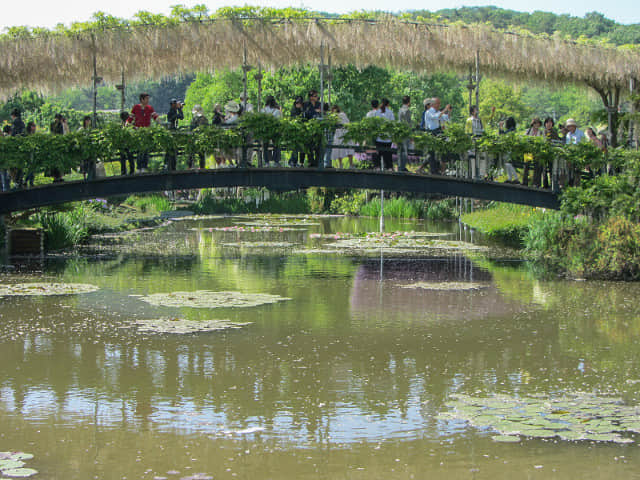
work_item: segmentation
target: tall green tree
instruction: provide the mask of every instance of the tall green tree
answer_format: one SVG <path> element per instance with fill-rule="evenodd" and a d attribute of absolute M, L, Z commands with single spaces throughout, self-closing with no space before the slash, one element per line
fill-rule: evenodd
<path fill-rule="evenodd" d="M 502 80 L 485 79 L 481 82 L 480 89 L 480 115 L 485 123 L 485 128 L 496 127 L 497 122 L 505 119 L 510 116 L 513 116 L 519 128 L 525 124 L 528 124 L 533 114 L 534 110 L 531 106 L 526 104 L 522 86 L 515 86 L 509 82 Z"/>

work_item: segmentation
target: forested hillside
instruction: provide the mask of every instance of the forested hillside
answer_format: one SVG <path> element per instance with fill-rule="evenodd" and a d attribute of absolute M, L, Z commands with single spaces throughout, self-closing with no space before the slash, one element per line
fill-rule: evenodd
<path fill-rule="evenodd" d="M 640 24 L 623 25 L 609 19 L 597 12 L 591 12 L 582 17 L 576 17 L 565 14 L 559 15 L 550 12 L 536 11 L 532 13 L 520 12 L 491 6 L 483 7 L 463 7 L 455 9 L 443 9 L 433 12 L 422 10 L 410 12 L 412 16 L 434 17 L 449 21 L 461 21 L 467 23 L 488 23 L 499 29 L 525 29 L 537 34 L 545 33 L 551 35 L 556 33 L 575 39 L 582 37 L 592 39 L 608 41 L 616 45 L 629 44 L 640 44 Z"/>

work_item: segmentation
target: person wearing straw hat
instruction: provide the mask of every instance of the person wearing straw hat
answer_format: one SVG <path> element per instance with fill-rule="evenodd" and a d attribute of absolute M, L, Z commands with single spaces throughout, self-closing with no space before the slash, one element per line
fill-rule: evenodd
<path fill-rule="evenodd" d="M 228 102 L 225 106 L 225 116 L 224 125 L 233 125 L 238 123 L 239 119 L 239 115 L 241 107 L 238 103 L 232 100 Z"/>
<path fill-rule="evenodd" d="M 565 144 L 567 145 L 578 144 L 586 139 L 584 132 L 578 128 L 576 121 L 570 117 L 565 123 L 565 127 L 567 131 L 565 138 Z M 568 184 L 571 186 L 577 186 L 580 182 L 580 173 L 575 165 L 567 165 L 568 175 Z"/>
<path fill-rule="evenodd" d="M 584 132 L 578 128 L 576 121 L 571 118 L 565 122 L 565 126 L 568 130 L 565 138 L 565 144 L 569 145 L 570 144 L 575 144 L 579 143 L 584 140 L 585 136 Z"/>

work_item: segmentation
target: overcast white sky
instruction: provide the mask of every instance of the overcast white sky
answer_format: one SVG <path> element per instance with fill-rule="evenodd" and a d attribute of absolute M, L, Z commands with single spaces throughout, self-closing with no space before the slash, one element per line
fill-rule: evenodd
<path fill-rule="evenodd" d="M 539 10 L 582 17 L 585 13 L 597 11 L 621 23 L 640 23 L 640 3 L 630 0 L 618 0 L 606 2 L 599 0 L 572 0 L 561 2 L 554 0 L 536 0 L 529 2 L 510 0 L 491 1 L 465 0 L 276 0 L 259 1 L 185 0 L 66 0 L 59 1 L 45 0 L 2 0 L 2 13 L 0 17 L 0 30 L 4 31 L 6 27 L 19 25 L 52 27 L 59 23 L 68 25 L 74 21 L 87 21 L 96 11 L 102 11 L 119 17 L 130 18 L 140 10 L 168 14 L 172 5 L 181 4 L 189 7 L 198 4 L 204 4 L 212 11 L 226 5 L 255 5 L 281 7 L 304 7 L 314 10 L 343 13 L 365 9 L 370 10 L 399 11 L 421 9 L 433 10 L 466 6 L 494 5 L 519 11 L 528 11 Z"/>

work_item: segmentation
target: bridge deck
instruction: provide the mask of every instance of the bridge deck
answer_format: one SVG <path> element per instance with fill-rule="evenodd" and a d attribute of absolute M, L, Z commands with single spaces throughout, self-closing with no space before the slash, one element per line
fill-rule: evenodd
<path fill-rule="evenodd" d="M 284 191 L 317 186 L 336 188 L 373 189 L 397 192 L 428 193 L 513 203 L 555 209 L 559 207 L 558 195 L 548 190 L 494 182 L 473 180 L 446 176 L 435 176 L 389 172 L 354 170 L 328 170 L 281 168 L 231 168 L 223 169 L 178 171 L 110 177 L 87 181 L 71 181 L 40 186 L 28 189 L 0 193 L 0 214 L 89 199 L 149 192 L 238 186 L 261 187 Z"/>

